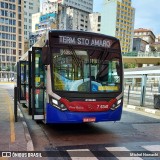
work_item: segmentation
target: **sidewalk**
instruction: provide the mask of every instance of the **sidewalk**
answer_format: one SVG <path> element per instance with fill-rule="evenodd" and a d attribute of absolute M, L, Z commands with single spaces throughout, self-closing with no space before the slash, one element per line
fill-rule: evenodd
<path fill-rule="evenodd" d="M 160 109 L 153 109 L 153 106 L 152 108 L 148 107 L 144 107 L 133 105 L 131 105 L 124 103 L 124 108 L 125 108 L 131 111 L 133 110 L 134 111 L 141 112 L 152 115 L 157 116 L 160 120 Z"/>
<path fill-rule="evenodd" d="M 6 89 L 0 88 L 0 151 L 32 151 L 34 150 L 33 146 L 27 126 L 21 113 L 19 109 L 18 111 L 18 122 L 15 122 L 14 117 L 14 102 L 12 98 Z"/>

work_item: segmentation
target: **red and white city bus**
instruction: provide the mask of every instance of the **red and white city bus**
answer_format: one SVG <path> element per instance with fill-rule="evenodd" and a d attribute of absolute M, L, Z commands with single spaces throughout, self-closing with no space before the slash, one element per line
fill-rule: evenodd
<path fill-rule="evenodd" d="M 101 34 L 81 31 L 72 31 L 52 30 L 49 31 L 46 39 L 42 36 L 41 41 L 32 47 L 20 60 L 17 64 L 17 78 L 18 100 L 20 103 L 24 103 L 28 106 L 28 110 L 34 120 L 43 120 L 44 123 L 76 123 L 91 122 L 114 121 L 120 120 L 122 112 L 123 102 L 123 70 L 122 57 L 119 40 L 117 38 Z"/>

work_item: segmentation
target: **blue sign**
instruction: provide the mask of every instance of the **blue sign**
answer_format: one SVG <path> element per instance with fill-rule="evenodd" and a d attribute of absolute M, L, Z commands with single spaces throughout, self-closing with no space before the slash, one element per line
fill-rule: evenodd
<path fill-rule="evenodd" d="M 48 21 L 48 20 L 56 17 L 56 13 L 47 13 L 47 14 L 40 16 L 40 22 Z"/>

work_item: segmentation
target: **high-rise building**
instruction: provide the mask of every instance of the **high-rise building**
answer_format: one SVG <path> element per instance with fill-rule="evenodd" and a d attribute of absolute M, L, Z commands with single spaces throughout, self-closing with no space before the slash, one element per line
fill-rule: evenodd
<path fill-rule="evenodd" d="M 88 25 L 89 13 L 92 13 L 93 11 L 93 0 L 72 0 L 47 0 L 43 2 L 42 9 L 42 13 L 45 14 L 50 13 L 52 12 L 57 14 L 57 17 L 55 17 L 59 20 L 57 21 L 58 25 L 57 28 L 60 29 L 67 29 L 78 30 L 82 30 L 87 31 L 88 29 Z"/>
<path fill-rule="evenodd" d="M 28 40 L 29 38 L 29 36 L 32 31 L 32 14 L 39 12 L 40 12 L 40 0 L 24 0 L 24 36 L 25 40 Z"/>
<path fill-rule="evenodd" d="M 131 0 L 104 0 L 102 15 L 101 28 L 101 33 L 102 33 L 117 37 L 119 39 L 120 39 L 122 53 L 126 53 L 131 51 L 132 50 L 133 42 L 134 21 L 135 17 L 135 10 L 132 6 L 131 4 Z"/>
<path fill-rule="evenodd" d="M 44 11 L 48 12 L 48 10 L 55 9 L 55 10 L 57 9 L 56 5 L 59 4 L 72 7 L 73 8 L 84 11 L 90 13 L 93 11 L 93 0 L 44 0 L 42 7 L 43 12 L 46 12 Z M 55 5 L 54 7 L 52 6 Z"/>
<path fill-rule="evenodd" d="M 100 32 L 101 26 L 101 14 L 97 12 L 96 12 L 89 14 L 89 21 L 88 26 L 89 24 L 88 28 L 88 31 L 95 32 Z"/>
<path fill-rule="evenodd" d="M 24 2 L 23 0 L 0 0 L 0 78 L 8 78 L 12 76 L 13 67 L 18 60 L 21 56 L 23 52 L 24 48 Z"/>
<path fill-rule="evenodd" d="M 42 6 L 42 11 L 41 13 L 37 13 L 32 15 L 32 34 L 30 37 L 30 46 L 31 46 L 37 41 L 38 37 L 42 35 L 45 32 L 50 29 L 79 30 L 88 31 L 89 15 L 93 10 L 93 0 L 82 0 L 84 1 L 76 0 L 44 0 Z"/>

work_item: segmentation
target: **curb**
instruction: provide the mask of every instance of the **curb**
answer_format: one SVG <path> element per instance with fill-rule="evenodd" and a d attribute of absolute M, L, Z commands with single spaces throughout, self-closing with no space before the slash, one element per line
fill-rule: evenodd
<path fill-rule="evenodd" d="M 17 116 L 19 113 L 19 117 L 20 116 L 22 120 L 21 121 L 23 125 L 24 129 L 25 138 L 27 143 L 27 151 L 34 151 L 34 147 L 33 142 L 31 138 L 29 130 L 26 122 L 25 119 L 24 115 L 18 103 L 17 104 L 17 111 L 18 109 L 17 113 L 18 111 Z M 9 95 L 14 102 L 14 97 L 10 94 Z M 8 82 L 5 84 L 15 84 L 13 82 L 9 83 Z M 2 84 L 1 81 L 0 84 Z"/>
<path fill-rule="evenodd" d="M 0 84 L 14 84 L 14 82 L 0 82 Z"/>
<path fill-rule="evenodd" d="M 128 109 L 136 110 L 137 111 L 141 111 L 147 113 L 149 113 L 155 115 L 160 116 L 160 110 L 156 109 L 152 109 L 144 107 L 137 106 L 131 105 L 129 105 L 125 104 L 124 107 Z"/>
<path fill-rule="evenodd" d="M 34 151 L 33 141 L 32 141 L 28 127 L 26 121 L 25 123 L 25 119 L 21 110 L 18 104 L 18 110 L 20 113 L 20 117 L 22 117 L 23 121 L 22 119 L 22 123 L 24 128 L 25 137 L 27 142 L 27 151 Z"/>

